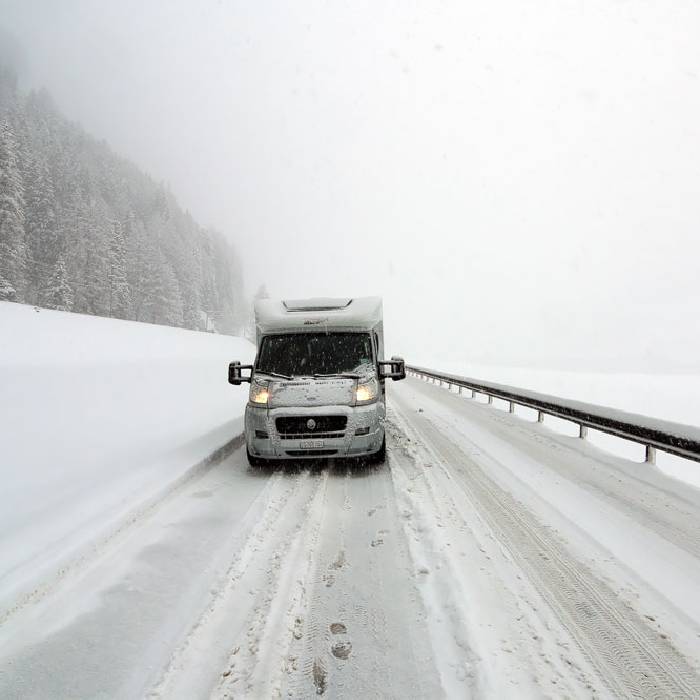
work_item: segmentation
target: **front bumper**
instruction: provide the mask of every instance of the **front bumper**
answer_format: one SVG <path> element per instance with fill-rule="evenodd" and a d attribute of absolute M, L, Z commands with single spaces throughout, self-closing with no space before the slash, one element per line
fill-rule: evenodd
<path fill-rule="evenodd" d="M 251 455 L 271 459 L 303 459 L 333 457 L 359 457 L 371 455 L 379 450 L 384 439 L 384 408 L 381 402 L 358 407 L 346 406 L 282 407 L 270 409 L 248 405 L 245 412 L 245 431 L 247 447 Z M 303 443 L 316 439 L 311 431 L 303 436 L 290 439 L 280 435 L 276 427 L 276 419 L 282 417 L 313 417 L 316 416 L 347 416 L 346 426 L 340 437 L 328 437 L 324 434 L 322 447 L 315 446 L 311 448 Z M 369 430 L 366 434 L 356 435 L 358 429 L 362 432 Z M 261 433 L 265 433 L 268 437 L 261 437 Z"/>

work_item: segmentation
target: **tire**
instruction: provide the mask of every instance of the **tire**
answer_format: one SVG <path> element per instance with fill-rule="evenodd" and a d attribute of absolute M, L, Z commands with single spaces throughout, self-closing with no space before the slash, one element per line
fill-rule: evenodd
<path fill-rule="evenodd" d="M 260 468 L 268 465 L 269 461 L 263 458 L 258 457 L 251 454 L 248 448 L 246 448 L 247 459 L 250 467 Z"/>
<path fill-rule="evenodd" d="M 368 459 L 368 463 L 375 465 L 379 465 L 384 463 L 386 459 L 386 437 L 384 436 L 381 446 L 377 452 L 370 455 Z"/>

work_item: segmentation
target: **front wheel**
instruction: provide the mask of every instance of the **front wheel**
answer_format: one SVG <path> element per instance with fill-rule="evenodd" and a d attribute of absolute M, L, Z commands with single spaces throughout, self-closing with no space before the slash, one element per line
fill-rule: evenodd
<path fill-rule="evenodd" d="M 384 436 L 381 447 L 377 452 L 370 455 L 368 459 L 369 463 L 377 465 L 385 463 L 386 455 L 386 437 Z"/>
<path fill-rule="evenodd" d="M 268 460 L 255 456 L 251 454 L 248 448 L 246 449 L 248 464 L 252 467 L 258 468 L 266 466 L 268 464 Z"/>

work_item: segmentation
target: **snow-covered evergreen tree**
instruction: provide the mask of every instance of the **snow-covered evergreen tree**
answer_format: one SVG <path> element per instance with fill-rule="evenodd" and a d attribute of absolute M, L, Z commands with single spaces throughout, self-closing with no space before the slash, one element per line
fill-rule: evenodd
<path fill-rule="evenodd" d="M 265 284 L 263 282 L 258 288 L 258 289 L 254 295 L 254 300 L 268 299 L 270 295 Z"/>
<path fill-rule="evenodd" d="M 67 277 L 66 268 L 63 256 L 59 256 L 56 261 L 52 274 L 44 288 L 40 289 L 39 300 L 39 304 L 47 308 L 62 311 L 68 311 L 72 310 L 73 302 L 73 293 L 67 281 Z"/>
<path fill-rule="evenodd" d="M 39 292 L 46 284 L 58 257 L 63 251 L 63 247 L 56 224 L 55 206 L 56 202 L 51 175 L 43 154 L 39 153 L 31 158 L 28 170 L 30 176 L 25 179 L 26 217 L 26 229 L 29 258 L 28 263 L 29 302 L 35 301 Z"/>
<path fill-rule="evenodd" d="M 129 285 L 126 270 L 126 249 L 122 227 L 120 221 L 115 221 L 109 247 L 109 315 L 113 317 L 127 319 L 129 314 L 131 301 Z"/>
<path fill-rule="evenodd" d="M 0 275 L 0 299 L 70 308 L 74 311 L 235 333 L 245 315 L 240 266 L 232 248 L 223 237 L 198 225 L 188 213 L 182 211 L 167 186 L 156 183 L 130 163 L 114 155 L 104 143 L 90 138 L 81 128 L 60 117 L 46 91 L 21 94 L 13 77 L 0 66 Z"/>
<path fill-rule="evenodd" d="M 73 187 L 65 192 L 65 198 L 60 209 L 58 226 L 59 234 L 65 243 L 65 249 L 68 254 L 65 260 L 68 280 L 73 290 L 74 303 L 72 307 L 74 311 L 86 312 L 88 308 L 87 297 L 90 291 L 86 287 L 84 279 L 84 264 L 86 257 L 86 238 L 88 227 L 88 212 L 84 195 L 77 181 L 73 179 Z"/>
<path fill-rule="evenodd" d="M 156 291 L 157 308 L 156 321 L 168 325 L 177 326 L 181 327 L 183 324 L 183 306 L 181 294 L 177 278 L 172 267 L 166 260 L 162 259 L 161 263 L 158 267 L 159 271 L 158 285 Z"/>
<path fill-rule="evenodd" d="M 255 324 L 255 320 L 252 305 L 247 315 L 244 327 L 243 335 L 254 342 L 256 333 Z M 270 298 L 266 286 L 263 282 L 258 288 L 253 297 L 253 301 Z"/>
<path fill-rule="evenodd" d="M 83 294 L 85 305 L 85 309 L 75 309 L 91 314 L 109 316 L 109 262 L 108 255 L 109 235 L 107 215 L 102 204 L 97 202 L 88 213 L 84 238 L 84 252 L 82 277 L 84 290 Z"/>

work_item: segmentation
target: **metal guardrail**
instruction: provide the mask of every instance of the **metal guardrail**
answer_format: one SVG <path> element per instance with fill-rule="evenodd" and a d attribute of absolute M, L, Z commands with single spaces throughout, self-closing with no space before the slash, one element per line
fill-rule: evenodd
<path fill-rule="evenodd" d="M 407 373 L 425 380 L 458 387 L 460 394 L 464 388 L 471 390 L 473 399 L 478 393 L 487 396 L 490 404 L 494 397 L 509 402 L 509 412 L 513 413 L 515 405 L 524 406 L 538 411 L 538 422 L 542 422 L 546 414 L 579 424 L 579 438 L 585 439 L 589 428 L 610 434 L 646 446 L 646 462 L 655 463 L 657 449 L 681 457 L 700 462 L 700 428 L 630 413 L 607 407 L 571 400 L 510 386 L 492 383 L 407 365 Z"/>

